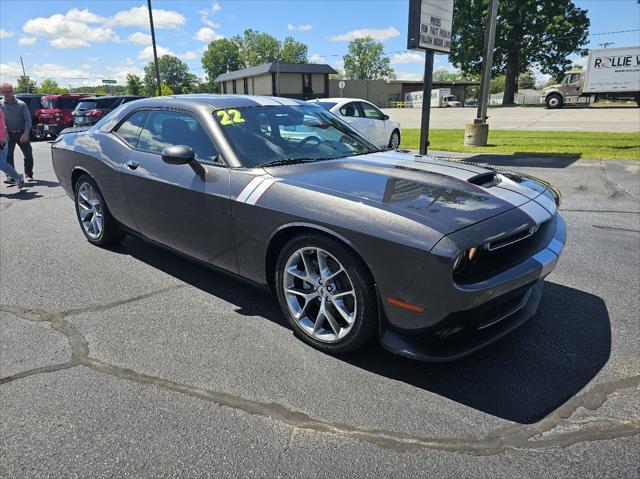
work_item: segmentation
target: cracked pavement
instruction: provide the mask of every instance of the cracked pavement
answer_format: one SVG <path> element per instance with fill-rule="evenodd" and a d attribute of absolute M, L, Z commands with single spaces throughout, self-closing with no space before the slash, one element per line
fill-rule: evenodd
<path fill-rule="evenodd" d="M 598 476 L 637 477 L 640 458 L 640 338 L 637 313 L 640 308 L 640 164 L 633 162 L 578 161 L 570 164 L 520 159 L 516 168 L 555 183 L 564 193 L 562 209 L 568 225 L 568 245 L 557 269 L 548 279 L 539 313 L 528 324 L 485 351 L 457 363 L 434 366 L 389 355 L 374 344 L 359 353 L 333 358 L 307 347 L 293 336 L 268 293 L 183 259 L 133 238 L 110 250 L 93 247 L 85 241 L 75 220 L 73 204 L 56 184 L 46 143 L 34 144 L 37 183 L 19 195 L 3 185 L 0 189 L 0 475 L 8 477 L 247 476 L 270 477 L 413 477 L 429 473 L 441 476 Z"/>

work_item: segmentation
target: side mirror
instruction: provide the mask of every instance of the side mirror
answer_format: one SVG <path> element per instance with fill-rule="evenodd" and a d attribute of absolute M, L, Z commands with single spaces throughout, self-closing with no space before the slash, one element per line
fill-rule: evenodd
<path fill-rule="evenodd" d="M 195 160 L 195 155 L 193 151 L 189 146 L 183 145 L 175 145 L 164 148 L 161 154 L 163 161 L 168 164 L 175 165 L 181 165 L 188 164 L 198 176 L 204 178 L 206 172 L 203 166 Z"/>
<path fill-rule="evenodd" d="M 164 148 L 162 152 L 162 160 L 169 164 L 175 165 L 188 164 L 196 159 L 193 151 L 190 147 L 183 145 L 175 145 Z"/>
<path fill-rule="evenodd" d="M 383 120 L 389 120 L 390 116 L 389 118 L 389 115 L 383 114 Z"/>

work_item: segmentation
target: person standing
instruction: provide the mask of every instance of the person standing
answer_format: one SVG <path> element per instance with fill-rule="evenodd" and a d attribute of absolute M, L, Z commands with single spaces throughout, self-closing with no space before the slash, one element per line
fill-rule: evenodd
<path fill-rule="evenodd" d="M 32 125 L 31 114 L 27 105 L 23 102 L 14 96 L 13 85 L 6 83 L 0 84 L 0 94 L 4 96 L 4 101 L 0 104 L 0 108 L 4 114 L 6 124 L 7 136 L 7 145 L 6 160 L 9 165 L 14 167 L 14 154 L 16 143 L 20 148 L 24 157 L 24 171 L 27 181 L 33 181 L 33 156 L 31 144 L 29 141 L 29 137 Z M 15 180 L 9 177 L 4 183 L 13 184 Z"/>
<path fill-rule="evenodd" d="M 9 165 L 6 160 L 8 147 L 7 142 L 7 133 L 5 125 L 5 120 L 3 111 L 0 108 L 0 170 L 4 172 L 8 177 L 12 178 L 17 185 L 19 191 L 23 185 L 23 176 L 17 173 L 13 166 Z"/>

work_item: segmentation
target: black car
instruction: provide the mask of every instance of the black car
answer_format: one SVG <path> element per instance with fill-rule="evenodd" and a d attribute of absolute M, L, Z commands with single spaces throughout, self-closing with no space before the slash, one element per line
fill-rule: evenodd
<path fill-rule="evenodd" d="M 37 117 L 37 110 L 43 107 L 41 105 L 41 100 L 44 94 L 19 93 L 14 96 L 19 99 L 25 103 L 28 107 L 31 113 L 32 119 L 32 123 L 31 138 L 35 140 L 43 139 L 45 135 L 38 135 L 38 131 L 36 127 L 38 122 Z"/>
<path fill-rule="evenodd" d="M 91 126 L 98 122 L 101 118 L 114 109 L 121 105 L 145 97 L 132 95 L 130 96 L 112 96 L 90 97 L 83 99 L 76 107 L 73 112 L 73 120 L 74 126 Z"/>
<path fill-rule="evenodd" d="M 293 329 L 308 343 L 331 354 L 352 351 L 376 336 L 387 350 L 414 358 L 433 361 L 454 360 L 486 346 L 532 318 L 540 302 L 544 278 L 554 270 L 566 239 L 565 224 L 557 209 L 560 193 L 542 180 L 472 164 L 417 156 L 399 151 L 382 151 L 341 119 L 317 105 L 294 99 L 232 95 L 188 95 L 145 99 L 124 105 L 93 127 L 65 131 L 52 145 L 53 168 L 62 186 L 75 202 L 78 221 L 86 239 L 99 247 L 118 242 L 129 232 L 272 289 Z"/>

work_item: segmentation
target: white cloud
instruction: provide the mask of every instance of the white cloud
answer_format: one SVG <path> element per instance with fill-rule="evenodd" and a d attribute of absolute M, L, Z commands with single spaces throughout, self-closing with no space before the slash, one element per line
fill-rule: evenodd
<path fill-rule="evenodd" d="M 314 26 L 310 24 L 302 24 L 297 26 L 292 24 L 288 24 L 287 27 L 288 31 L 298 31 L 303 32 L 311 30 Z"/>
<path fill-rule="evenodd" d="M 211 28 L 219 28 L 220 26 L 220 24 L 212 21 L 206 16 L 202 16 L 201 19 L 202 22 L 206 25 Z"/>
<path fill-rule="evenodd" d="M 180 55 L 180 58 L 184 60 L 195 60 L 198 58 L 198 54 L 194 51 L 188 51 Z"/>
<path fill-rule="evenodd" d="M 310 64 L 311 63 L 326 63 L 326 59 L 324 57 L 317 53 L 313 53 L 309 59 Z"/>
<path fill-rule="evenodd" d="M 141 6 L 118 12 L 108 21 L 109 25 L 121 27 L 136 27 L 149 29 L 149 16 L 146 4 Z M 156 29 L 171 28 L 176 28 L 186 24 L 185 16 L 176 11 L 170 10 L 166 10 L 154 8 L 153 13 L 154 26 Z"/>
<path fill-rule="evenodd" d="M 50 45 L 56 48 L 63 49 L 90 47 L 90 43 L 82 39 L 74 38 L 61 37 L 49 41 L 49 45 Z"/>
<path fill-rule="evenodd" d="M 0 29 L 0 39 L 8 38 L 13 36 L 16 33 L 9 31 L 5 30 L 1 28 Z"/>
<path fill-rule="evenodd" d="M 151 45 L 146 47 L 140 51 L 137 58 L 142 61 L 147 62 L 154 60 L 153 53 L 153 48 Z M 173 51 L 167 48 L 161 46 L 157 46 L 157 53 L 158 59 L 164 55 L 176 55 Z"/>
<path fill-rule="evenodd" d="M 405 53 L 393 54 L 390 58 L 390 63 L 395 64 L 422 63 L 424 63 L 424 55 L 418 53 L 410 52 Z"/>
<path fill-rule="evenodd" d="M 327 37 L 329 41 L 351 41 L 355 39 L 366 37 L 370 37 L 375 40 L 384 41 L 395 37 L 400 36 L 400 32 L 394 27 L 390 27 L 383 29 L 358 29 L 343 33 Z"/>
<path fill-rule="evenodd" d="M 222 8 L 219 4 L 220 3 L 215 2 L 212 6 L 211 11 L 213 12 L 217 12 L 223 9 Z"/>
<path fill-rule="evenodd" d="M 37 38 L 35 37 L 21 37 L 18 42 L 19 45 L 32 45 L 36 43 L 37 42 Z"/>
<path fill-rule="evenodd" d="M 10 79 L 14 79 L 22 75 L 22 69 L 20 63 L 15 61 L 11 61 L 7 63 L 0 63 L 0 82 L 8 81 Z"/>
<path fill-rule="evenodd" d="M 73 80 L 77 80 L 90 78 L 90 73 L 84 70 L 57 64 L 34 64 L 32 70 L 32 76 L 36 77 L 40 80 L 47 78 L 55 79 L 61 83 L 62 81 Z"/>
<path fill-rule="evenodd" d="M 397 71 L 395 72 L 397 81 L 398 80 L 413 81 L 422 81 L 423 79 L 423 74 L 421 73 L 402 71 Z"/>
<path fill-rule="evenodd" d="M 220 24 L 217 23 L 210 20 L 209 15 L 212 15 L 221 10 L 223 8 L 215 1 L 210 9 L 206 8 L 198 11 L 201 16 L 200 18 L 203 24 L 204 24 L 211 28 L 215 29 L 220 27 Z"/>
<path fill-rule="evenodd" d="M 217 33 L 212 29 L 207 27 L 203 27 L 197 32 L 193 38 L 199 41 L 204 42 L 209 42 L 220 39 L 224 38 L 224 36 Z"/>
<path fill-rule="evenodd" d="M 53 38 L 49 45 L 59 48 L 73 48 L 81 46 L 87 46 L 91 43 L 100 43 L 110 41 L 120 41 L 112 29 L 104 26 L 91 26 L 105 21 L 104 17 L 93 14 L 88 9 L 80 10 L 75 8 L 70 10 L 65 14 L 55 14 L 49 17 L 40 17 L 28 20 L 23 26 L 23 31 L 35 37 L 41 36 Z"/>
<path fill-rule="evenodd" d="M 128 36 L 128 41 L 132 43 L 144 45 L 148 45 L 152 43 L 152 40 L 151 35 L 140 32 L 136 32 L 131 34 Z"/>

